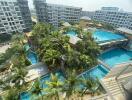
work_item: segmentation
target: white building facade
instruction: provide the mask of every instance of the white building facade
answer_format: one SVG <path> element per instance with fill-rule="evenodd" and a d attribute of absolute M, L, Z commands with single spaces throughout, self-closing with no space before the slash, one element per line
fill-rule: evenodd
<path fill-rule="evenodd" d="M 51 24 L 56 27 L 59 27 L 61 21 L 64 21 L 73 23 L 77 23 L 79 20 L 81 16 L 81 14 L 82 8 L 69 6 L 60 5 L 54 4 L 50 4 L 46 3 L 46 0 L 34 0 L 34 4 L 36 11 L 38 21 L 43 22 L 47 22 Z"/>
<path fill-rule="evenodd" d="M 31 28 L 32 24 L 31 17 L 28 5 L 28 1 L 26 0 L 0 0 L 0 34 L 6 33 L 10 34 L 16 32 L 20 32 L 20 33 L 24 31 L 29 31 Z"/>
<path fill-rule="evenodd" d="M 115 7 L 102 7 L 101 10 L 95 11 L 95 13 L 93 19 L 99 21 L 113 25 L 115 27 L 125 27 L 129 29 L 132 29 L 132 14 L 128 12 L 120 11 L 119 12 L 119 8 Z"/>

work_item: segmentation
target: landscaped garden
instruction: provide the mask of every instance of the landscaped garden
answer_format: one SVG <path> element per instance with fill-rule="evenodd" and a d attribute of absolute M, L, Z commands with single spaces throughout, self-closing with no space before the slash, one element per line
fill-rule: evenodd
<path fill-rule="evenodd" d="M 7 52 L 9 52 L 9 56 L 8 53 L 2 54 L 2 56 L 6 57 L 8 57 L 3 60 L 0 60 L 3 64 L 5 62 L 9 64 L 5 66 L 8 67 L 4 70 L 10 70 L 11 74 L 6 77 L 0 81 L 0 88 L 5 91 L 3 95 L 5 95 L 2 97 L 8 100 L 13 100 L 24 99 L 22 98 L 23 94 L 28 96 L 23 100 L 29 100 L 32 98 L 45 100 L 45 98 L 49 100 L 69 99 L 71 100 L 76 98 L 76 100 L 80 98 L 84 98 L 86 96 L 92 96 L 101 94 L 105 92 L 101 85 L 96 77 L 92 77 L 87 75 L 87 78 L 84 78 L 78 75 L 82 74 L 81 73 L 86 71 L 92 68 L 98 64 L 97 59 L 97 58 L 100 53 L 100 48 L 94 40 L 91 33 L 87 32 L 84 33 L 82 29 L 77 27 L 76 27 L 63 28 L 63 32 L 58 31 L 60 30 L 55 30 L 51 25 L 43 23 L 39 23 L 34 26 L 30 36 L 28 36 L 24 34 L 14 35 L 12 39 L 12 43 L 11 47 Z M 28 59 L 28 55 L 31 51 L 38 55 L 39 62 L 42 62 L 47 65 L 50 72 L 48 76 L 44 76 L 35 80 L 32 85 L 32 82 L 27 83 L 24 78 L 26 75 L 28 71 L 26 69 L 27 66 L 37 63 L 38 61 L 34 63 L 29 60 L 31 59 Z M 82 40 L 79 41 L 75 44 L 74 45 L 69 42 L 70 37 L 64 33 L 68 32 L 72 28 Z M 24 47 L 27 43 L 28 44 L 27 48 L 28 48 L 26 51 Z M 58 71 L 62 73 L 61 76 L 56 73 Z M 28 88 L 31 87 L 30 89 Z"/>

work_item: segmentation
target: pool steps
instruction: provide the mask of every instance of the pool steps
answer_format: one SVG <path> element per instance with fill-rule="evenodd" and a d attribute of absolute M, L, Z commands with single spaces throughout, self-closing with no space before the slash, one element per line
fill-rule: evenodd
<path fill-rule="evenodd" d="M 102 86 L 107 87 L 106 90 L 110 92 L 108 93 L 113 96 L 112 97 L 115 99 L 113 100 L 125 100 L 123 93 L 123 89 L 120 83 L 119 85 L 116 80 L 114 79 L 116 78 L 110 78 L 108 79 L 102 79 L 102 83 L 105 84 Z"/>

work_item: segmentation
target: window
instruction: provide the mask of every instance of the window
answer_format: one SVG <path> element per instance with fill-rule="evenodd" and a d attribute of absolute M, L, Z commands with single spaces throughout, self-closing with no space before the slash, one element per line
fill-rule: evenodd
<path fill-rule="evenodd" d="M 6 18 L 8 19 L 9 22 L 10 20 L 10 18 Z"/>
<path fill-rule="evenodd" d="M 11 27 L 12 30 L 15 30 L 13 29 L 15 28 Z"/>
<path fill-rule="evenodd" d="M 2 20 L 6 20 L 6 18 L 2 18 Z"/>
<path fill-rule="evenodd" d="M 13 16 L 12 15 L 9 11 L 8 15 L 9 13 L 9 16 Z"/>
<path fill-rule="evenodd" d="M 8 6 L 7 2 L 5 2 L 5 6 Z"/>
<path fill-rule="evenodd" d="M 0 12 L 0 15 L 4 15 L 4 13 Z"/>
<path fill-rule="evenodd" d="M 10 12 L 9 7 L 6 8 L 8 12 L 9 10 Z"/>
<path fill-rule="evenodd" d="M 8 13 L 5 13 L 6 16 L 8 16 Z"/>
<path fill-rule="evenodd" d="M 4 6 L 4 2 L 1 2 L 1 5 Z"/>
<path fill-rule="evenodd" d="M 8 25 L 8 23 L 4 23 L 4 25 Z"/>
<path fill-rule="evenodd" d="M 3 7 L 3 10 L 6 11 L 6 9 L 7 8 Z"/>
<path fill-rule="evenodd" d="M 9 24 L 12 25 L 11 21 Z"/>
<path fill-rule="evenodd" d="M 10 18 L 11 21 L 13 21 L 13 18 Z"/>
<path fill-rule="evenodd" d="M 21 16 L 21 13 L 19 12 L 16 14 L 19 16 Z"/>
<path fill-rule="evenodd" d="M 22 20 L 20 23 L 21 24 L 23 24 Z"/>
<path fill-rule="evenodd" d="M 16 7 L 15 10 L 18 11 L 19 11 L 19 8 Z"/>
<path fill-rule="evenodd" d="M 22 20 L 21 16 L 20 18 L 19 16 L 19 20 Z"/>
<path fill-rule="evenodd" d="M 14 19 L 17 19 L 17 17 L 14 17 Z"/>
<path fill-rule="evenodd" d="M 13 23 L 12 21 L 12 25 L 15 25 L 14 21 Z"/>

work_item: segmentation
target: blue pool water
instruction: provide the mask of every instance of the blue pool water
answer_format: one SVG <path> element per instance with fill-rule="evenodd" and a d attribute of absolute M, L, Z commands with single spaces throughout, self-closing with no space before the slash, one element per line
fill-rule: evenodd
<path fill-rule="evenodd" d="M 110 32 L 102 30 L 97 30 L 93 33 L 92 37 L 96 40 L 94 41 L 101 43 L 99 42 L 103 43 L 101 42 L 106 42 L 114 40 L 118 40 L 125 39 L 125 37 L 124 36 L 117 33 L 118 34 Z M 77 36 L 76 32 L 74 31 L 70 31 L 66 33 L 68 34 L 66 35 L 71 36 Z"/>
<path fill-rule="evenodd" d="M 90 77 L 101 79 L 109 72 L 103 65 L 97 65 L 97 66 L 89 70 L 84 72 L 77 77 L 80 78 L 85 78 L 86 79 Z M 40 83 L 42 84 L 39 84 L 43 87 L 41 88 L 47 88 L 48 87 L 45 83 L 46 81 L 50 81 L 50 74 L 48 74 L 46 75 L 42 77 L 41 76 Z M 32 94 L 29 92 L 22 92 L 20 96 L 20 100 L 32 100 L 33 98 L 32 99 Z M 56 73 L 59 80 L 63 82 L 64 82 L 65 79 L 62 73 L 63 72 L 58 72 Z M 79 87 L 76 88 L 83 88 L 84 87 L 83 84 L 80 84 Z M 45 92 L 43 92 L 43 95 L 47 93 Z M 31 88 L 30 92 L 32 90 Z"/>
<path fill-rule="evenodd" d="M 115 67 L 113 66 L 120 63 L 132 61 L 132 51 L 128 51 L 124 49 L 120 48 L 116 48 L 114 49 L 113 49 L 104 53 L 99 56 L 100 61 L 101 60 L 112 68 L 113 67 Z"/>
<path fill-rule="evenodd" d="M 111 32 L 100 30 L 96 30 L 93 35 L 93 39 L 94 38 L 96 42 L 102 42 L 116 40 L 125 39 L 125 37 L 119 34 L 116 34 Z"/>
<path fill-rule="evenodd" d="M 27 92 L 22 92 L 20 96 L 20 100 L 33 100 L 31 99 L 35 100 L 37 99 L 33 98 L 31 93 Z M 42 86 L 42 88 L 47 88 L 48 87 L 45 83 L 46 81 L 50 81 L 50 74 L 48 74 L 46 75 L 42 77 L 41 76 L 40 82 L 40 86 Z M 60 71 L 56 72 L 57 76 L 60 81 L 64 81 L 64 78 L 62 72 L 58 72 Z M 45 92 L 43 92 L 43 95 L 47 93 Z"/>
<path fill-rule="evenodd" d="M 39 61 L 38 60 L 37 54 L 32 51 L 29 51 L 27 54 L 27 56 L 28 60 L 32 63 L 30 64 L 35 64 Z"/>
<path fill-rule="evenodd" d="M 67 32 L 67 35 L 71 37 L 73 36 L 77 36 L 76 32 L 74 31 L 71 31 Z"/>
<path fill-rule="evenodd" d="M 80 75 L 82 77 L 86 79 L 90 77 L 101 79 L 104 77 L 105 77 L 105 75 L 110 71 L 108 70 L 102 65 L 97 65 L 97 66 L 87 71 L 86 71 Z"/>

